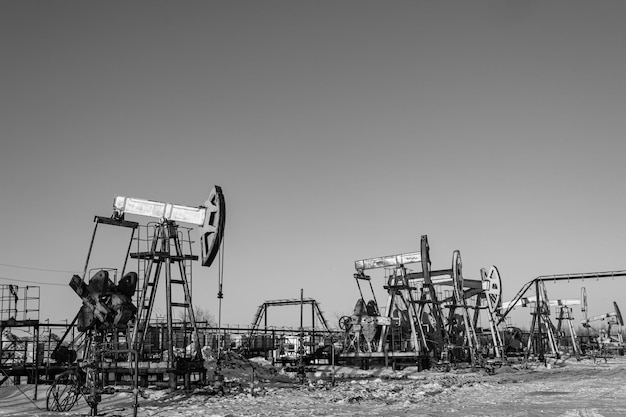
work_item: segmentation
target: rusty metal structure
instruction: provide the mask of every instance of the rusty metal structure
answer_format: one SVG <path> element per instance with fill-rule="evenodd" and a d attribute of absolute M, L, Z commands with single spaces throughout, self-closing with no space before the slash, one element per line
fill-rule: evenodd
<path fill-rule="evenodd" d="M 38 386 L 43 383 L 54 385 L 47 392 L 47 406 L 51 409 L 64 409 L 71 401 L 72 405 L 84 392 L 71 388 L 67 383 L 58 383 L 62 378 L 58 378 L 59 374 L 66 373 L 71 368 L 82 375 L 86 373 L 77 369 L 80 352 L 80 363 L 84 365 L 83 354 L 85 338 L 83 332 L 78 332 L 83 336 L 75 337 L 77 326 L 73 323 L 50 323 L 49 320 L 40 321 L 39 316 L 40 297 L 41 293 L 39 286 L 22 286 L 1 284 L 0 289 L 0 385 L 11 383 L 18 386 L 24 382 L 35 385 L 33 400 L 37 400 L 39 393 Z M 71 335 L 72 343 L 59 343 L 60 334 Z M 60 394 L 61 387 L 67 395 Z M 84 383 L 81 388 L 86 388 Z"/>
<path fill-rule="evenodd" d="M 592 328 L 592 323 L 596 322 L 603 321 L 607 324 L 607 329 L 594 329 L 594 332 L 598 334 L 596 346 L 598 351 L 597 353 L 601 355 L 608 355 L 616 352 L 623 356 L 625 348 L 622 331 L 624 324 L 623 316 L 618 306 L 617 302 L 613 301 L 613 311 L 590 317 L 586 316 L 581 322 L 582 326 L 588 330 L 588 333 Z"/>
<path fill-rule="evenodd" d="M 225 202 L 221 187 L 215 185 L 204 204 L 198 207 L 192 207 L 135 198 L 117 196 L 114 201 L 114 219 L 123 219 L 126 214 L 156 218 L 157 222 L 147 225 L 151 231 L 146 239 L 137 241 L 140 250 L 129 254 L 131 258 L 138 260 L 138 268 L 143 275 L 138 304 L 137 320 L 132 332 L 132 347 L 142 355 L 146 350 L 146 341 L 150 332 L 150 322 L 157 299 L 157 290 L 164 277 L 166 324 L 166 342 L 167 352 L 158 359 L 166 363 L 169 385 L 171 389 L 177 389 L 177 375 L 182 375 L 185 381 L 185 385 L 189 385 L 190 373 L 199 373 L 202 380 L 206 373 L 203 363 L 197 326 L 192 301 L 192 273 L 191 262 L 198 260 L 198 256 L 193 254 L 191 237 L 184 239 L 184 233 L 178 222 L 186 223 L 200 228 L 201 261 L 203 266 L 208 267 L 212 265 L 220 249 L 225 227 Z M 183 335 L 182 346 L 176 347 L 175 332 L 176 309 L 184 319 L 178 329 Z M 222 298 L 221 287 L 217 297 Z M 187 339 L 188 330 L 191 333 Z M 192 348 L 188 349 L 190 343 Z"/>
<path fill-rule="evenodd" d="M 412 363 L 424 368 L 434 365 L 449 365 L 453 363 L 464 362 L 479 365 L 484 361 L 483 348 L 490 346 L 493 358 L 502 358 L 502 343 L 496 327 L 496 313 L 499 308 L 502 288 L 500 275 L 496 267 L 492 267 L 488 273 L 484 268 L 479 279 L 466 279 L 463 274 L 461 256 L 458 250 L 453 251 L 451 267 L 437 270 L 431 268 L 430 251 L 427 235 L 422 235 L 420 251 L 360 260 L 355 261 L 355 278 L 360 295 L 352 315 L 341 318 L 339 326 L 344 330 L 344 348 L 339 357 L 347 361 L 360 360 L 363 367 L 371 360 L 384 360 L 386 364 Z M 376 297 L 371 278 L 365 271 L 385 268 L 387 301 L 383 311 Z M 489 317 L 489 329 L 483 329 L 478 326 L 481 311 L 485 311 Z M 362 284 L 368 284 L 372 298 L 367 302 L 363 292 Z M 422 268 L 418 271 L 412 271 L 407 268 L 415 264 Z"/>
<path fill-rule="evenodd" d="M 50 411 L 69 411 L 82 395 L 91 407 L 91 414 L 96 416 L 103 386 L 107 384 L 112 374 L 116 382 L 123 375 L 130 376 L 135 394 L 135 416 L 137 406 L 138 384 L 146 383 L 150 374 L 157 376 L 157 381 L 162 380 L 164 373 L 168 376 L 167 385 L 175 390 L 180 376 L 188 388 L 193 373 L 197 373 L 202 381 L 205 374 L 191 299 L 191 262 L 199 258 L 191 252 L 192 239 L 183 234 L 177 222 L 182 222 L 200 227 L 202 266 L 210 266 L 218 254 L 224 233 L 225 215 L 224 198 L 220 187 L 215 186 L 204 204 L 197 208 L 126 197 L 116 197 L 113 204 L 114 212 L 110 218 L 97 216 L 82 276 L 74 275 L 69 285 L 82 300 L 82 306 L 58 344 L 52 356 L 59 363 L 66 364 L 67 369 L 56 377 L 47 395 L 47 406 Z M 116 268 L 102 268 L 88 270 L 97 230 L 101 224 L 125 228 L 131 230 L 119 282 Z M 151 317 L 156 301 L 158 283 L 165 274 L 165 289 L 166 322 L 164 326 L 151 324 Z M 127 214 L 157 218 L 157 221 L 144 226 L 124 218 Z M 162 338 L 153 351 L 146 348 L 152 344 L 155 328 Z M 182 324 L 175 325 L 174 307 L 182 309 Z M 81 334 L 68 343 L 67 338 L 75 324 Z M 137 272 L 125 272 L 130 260 L 137 260 Z M 173 290 L 175 286 L 182 287 L 182 299 L 174 299 Z M 187 350 L 190 340 L 194 348 Z M 174 270 L 178 271 L 179 277 L 173 275 Z M 190 339 L 185 337 L 191 331 Z"/>
<path fill-rule="evenodd" d="M 91 415 L 97 415 L 103 384 L 103 361 L 112 355 L 125 355 L 125 360 L 130 360 L 132 354 L 137 364 L 137 354 L 128 346 L 130 325 L 135 318 L 136 308 L 131 300 L 136 290 L 137 276 L 135 272 L 129 272 L 116 283 L 112 281 L 107 270 L 101 270 L 91 276 L 87 284 L 79 275 L 73 275 L 69 285 L 81 299 L 83 303 L 76 317 L 78 330 L 83 334 L 82 358 L 78 363 L 57 376 L 47 393 L 47 410 L 52 411 L 69 411 L 82 395 L 91 408 Z M 72 363 L 75 356 L 60 343 L 53 353 L 53 358 L 61 363 Z M 135 371 L 134 387 L 138 384 Z"/>
<path fill-rule="evenodd" d="M 300 299 L 291 299 L 269 300 L 259 306 L 252 322 L 247 342 L 244 350 L 247 355 L 264 355 L 267 359 L 287 365 L 284 369 L 288 372 L 295 372 L 303 383 L 307 372 L 314 372 L 314 368 L 308 366 L 313 362 L 317 362 L 318 358 L 329 362 L 331 349 L 329 347 L 333 339 L 331 330 L 317 301 L 312 298 L 304 298 L 304 292 L 301 288 Z M 268 325 L 268 311 L 270 307 L 286 307 L 289 306 L 298 306 L 300 311 L 300 321 L 296 338 L 289 339 L 284 332 Z M 310 306 L 310 328 L 304 329 L 304 315 L 305 306 Z M 292 351 L 284 348 L 286 344 L 293 347 Z"/>
<path fill-rule="evenodd" d="M 20 378 L 27 375 L 29 383 L 38 384 L 40 367 L 38 365 L 43 362 L 44 355 L 41 334 L 41 324 L 39 320 L 40 286 L 20 286 L 9 284 L 0 284 L 0 386 L 11 377 Z M 16 333 L 29 335 L 26 337 L 19 337 Z"/>
<path fill-rule="evenodd" d="M 557 315 L 557 322 L 556 333 L 560 351 L 566 349 L 564 341 L 568 340 L 568 344 L 571 348 L 573 355 L 579 358 L 582 353 L 582 350 L 579 343 L 576 331 L 573 324 L 574 320 L 572 313 L 573 310 L 571 306 L 581 305 L 580 300 L 557 299 L 556 302 L 555 308 Z"/>
<path fill-rule="evenodd" d="M 329 333 L 331 331 L 325 318 L 323 312 L 320 308 L 319 304 L 314 298 L 302 298 L 298 299 L 288 299 L 268 300 L 259 306 L 251 324 L 250 337 L 252 337 L 256 334 L 267 329 L 272 327 L 268 325 L 268 310 L 273 307 L 290 306 L 303 306 L 307 305 L 310 307 L 311 329 L 314 332 L 316 328 L 316 322 L 321 325 L 321 332 Z"/>
<path fill-rule="evenodd" d="M 517 306 L 528 304 L 532 307 L 532 319 L 531 328 L 525 353 L 526 358 L 535 358 L 540 361 L 544 361 L 547 353 L 556 357 L 560 356 L 558 343 L 555 337 L 557 330 L 550 319 L 550 307 L 551 303 L 547 296 L 546 283 L 553 282 L 567 282 L 588 279 L 598 279 L 626 277 L 626 270 L 613 271 L 546 275 L 539 276 L 524 284 L 513 299 L 502 306 L 498 319 L 498 324 L 504 323 L 511 311 Z M 582 292 L 583 310 L 586 318 L 587 310 L 586 292 Z M 526 293 L 534 288 L 534 296 L 526 297 Z M 560 307 L 559 314 L 565 314 L 564 310 Z"/>
<path fill-rule="evenodd" d="M 286 299 L 268 300 L 259 306 L 252 322 L 244 350 L 252 354 L 262 354 L 268 359 L 285 363 L 294 362 L 295 359 L 308 361 L 315 358 L 316 351 L 324 350 L 327 342 L 331 340 L 333 333 L 317 301 L 312 298 L 305 298 L 302 293 L 299 299 Z M 280 330 L 268 323 L 268 310 L 271 308 L 294 306 L 300 307 L 300 325 L 296 333 L 298 338 L 297 344 L 298 346 L 291 358 L 286 354 L 283 344 L 287 335 L 294 335 L 293 331 Z M 310 327 L 304 328 L 304 308 L 310 308 Z M 270 353 L 274 355 L 270 358 L 268 357 Z"/>
<path fill-rule="evenodd" d="M 579 357 L 582 353 L 573 324 L 572 306 L 581 305 L 581 301 L 577 299 L 549 299 L 547 293 L 545 282 L 540 282 L 540 299 L 535 296 L 523 297 L 513 305 L 509 302 L 502 302 L 502 308 L 516 307 L 529 308 L 532 319 L 530 330 L 526 339 L 524 354 L 526 360 L 533 351 L 533 347 L 539 344 L 538 335 L 543 334 L 544 338 L 542 344 L 547 352 L 553 357 L 560 358 L 563 353 L 570 350 L 574 356 Z M 555 314 L 556 325 L 551 318 L 552 310 Z M 538 330 L 541 325 L 541 333 Z"/>
<path fill-rule="evenodd" d="M 128 255 L 138 226 L 136 222 L 127 221 L 121 218 L 94 216 L 95 223 L 82 275 L 72 275 L 69 285 L 82 301 L 80 309 L 58 342 L 51 356 L 58 364 L 65 364 L 66 370 L 57 375 L 47 393 L 47 408 L 51 411 L 69 411 L 82 395 L 91 408 L 91 415 L 97 415 L 102 390 L 106 377 L 103 367 L 105 355 L 123 355 L 127 362 L 134 353 L 130 346 L 130 329 L 134 321 L 137 309 L 132 300 L 136 290 L 137 276 L 135 272 L 126 273 Z M 89 268 L 95 241 L 100 224 L 131 230 L 121 273 L 123 277 L 118 281 L 116 268 Z M 75 324 L 78 330 L 78 335 L 73 333 Z M 72 341 L 67 340 L 71 333 Z"/>

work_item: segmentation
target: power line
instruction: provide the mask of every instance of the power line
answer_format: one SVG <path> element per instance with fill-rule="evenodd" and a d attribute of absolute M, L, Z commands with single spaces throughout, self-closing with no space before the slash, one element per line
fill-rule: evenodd
<path fill-rule="evenodd" d="M 47 285 L 56 286 L 68 286 L 69 284 L 48 283 L 40 282 L 38 281 L 24 280 L 9 278 L 0 276 L 0 279 L 5 280 L 11 281 L 18 282 L 33 284 Z"/>
<path fill-rule="evenodd" d="M 77 271 L 73 271 L 59 270 L 40 268 L 21 266 L 8 264 L 0 263 L 0 266 L 10 267 L 20 269 L 33 270 L 46 272 L 65 273 L 69 273 L 74 274 L 78 273 Z"/>

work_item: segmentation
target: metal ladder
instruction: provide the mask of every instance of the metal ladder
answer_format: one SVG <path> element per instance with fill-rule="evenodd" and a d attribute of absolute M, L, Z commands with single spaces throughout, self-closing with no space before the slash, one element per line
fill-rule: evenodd
<path fill-rule="evenodd" d="M 189 318 L 195 335 L 196 355 L 200 354 L 199 338 L 197 336 L 197 326 L 191 300 L 190 280 L 191 274 L 191 261 L 199 259 L 195 255 L 183 253 L 177 225 L 171 221 L 162 221 L 154 226 L 154 232 L 150 243 L 150 247 L 147 251 L 131 253 L 131 258 L 146 260 L 143 277 L 142 288 L 138 308 L 137 321 L 133 331 L 132 340 L 136 349 L 142 351 L 149 325 L 149 321 L 154 308 L 157 290 L 161 273 L 165 272 L 165 284 L 167 317 L 168 337 L 173 341 L 173 330 L 174 308 L 183 308 L 184 319 Z M 179 285 L 183 292 L 181 300 L 174 301 L 173 288 Z M 172 264 L 177 264 L 179 274 L 175 280 L 172 274 Z M 174 352 L 170 352 L 170 359 Z"/>

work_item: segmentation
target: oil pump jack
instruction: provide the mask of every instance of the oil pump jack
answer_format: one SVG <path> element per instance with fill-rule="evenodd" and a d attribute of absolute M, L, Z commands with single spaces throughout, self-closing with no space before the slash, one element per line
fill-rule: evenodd
<path fill-rule="evenodd" d="M 564 329 L 566 326 L 572 353 L 577 357 L 581 354 L 581 350 L 577 340 L 576 333 L 573 325 L 572 306 L 581 304 L 581 301 L 577 299 L 548 299 L 545 283 L 541 281 L 539 285 L 541 289 L 539 299 L 535 296 L 523 297 L 517 300 L 515 305 L 509 302 L 503 302 L 502 307 L 506 309 L 510 307 L 528 307 L 533 317 L 526 348 L 527 355 L 531 352 L 537 351 L 536 347 L 538 344 L 547 345 L 551 355 L 559 359 L 562 352 L 565 348 L 565 333 Z M 554 324 L 550 317 L 553 308 L 556 316 L 557 325 Z M 545 334 L 545 341 L 538 338 L 538 334 Z"/>
<path fill-rule="evenodd" d="M 137 405 L 138 367 L 139 357 L 144 354 L 145 340 L 156 298 L 156 293 L 161 273 L 165 273 L 165 282 L 167 325 L 164 340 L 167 350 L 166 361 L 169 387 L 175 390 L 179 374 L 184 375 L 186 386 L 192 371 L 204 369 L 191 299 L 191 262 L 199 258 L 191 253 L 191 238 L 185 240 L 189 244 L 188 253 L 183 248 L 181 235 L 177 221 L 200 227 L 202 266 L 209 267 L 217 256 L 221 246 L 225 223 L 225 203 L 221 188 L 215 185 L 204 204 L 198 207 L 191 207 L 135 198 L 115 197 L 112 217 L 94 216 L 95 224 L 82 277 L 74 274 L 69 285 L 82 300 L 82 306 L 55 349 L 51 358 L 69 367 L 56 377 L 47 394 L 46 404 L 49 411 L 69 411 L 82 394 L 91 408 L 91 415 L 96 415 L 103 384 L 102 360 L 106 354 L 127 362 L 134 358 L 135 366 L 133 382 L 135 389 L 135 406 Z M 122 270 L 123 277 L 116 283 L 117 269 L 100 269 L 87 279 L 88 269 L 96 235 L 99 225 L 108 225 L 132 230 Z M 173 311 L 176 307 L 184 309 L 184 318 L 189 318 L 192 324 L 194 350 L 191 364 L 178 361 L 174 351 L 174 336 Z M 146 230 L 152 230 L 147 239 L 136 234 L 139 223 L 125 219 L 126 214 L 156 218 L 158 222 L 145 226 Z M 143 273 L 131 272 L 125 273 L 129 257 L 144 263 Z M 68 348 L 64 342 L 76 322 L 80 334 Z M 173 300 L 172 289 L 176 284 L 183 287 L 183 300 Z M 131 247 L 135 240 L 139 249 L 146 244 L 145 250 L 131 253 Z M 172 277 L 172 267 L 178 265 L 179 278 Z M 222 298 L 222 277 L 220 276 L 218 298 Z M 75 364 L 79 348 L 83 357 Z M 139 297 L 135 294 L 139 282 L 141 282 Z M 139 298 L 138 307 L 133 302 L 133 296 Z"/>
<path fill-rule="evenodd" d="M 586 317 L 580 323 L 588 330 L 592 328 L 591 322 L 606 321 L 607 325 L 606 334 L 602 328 L 598 332 L 600 336 L 598 338 L 600 349 L 604 351 L 617 351 L 623 354 L 624 350 L 624 342 L 622 332 L 622 328 L 624 324 L 623 318 L 620 310 L 615 300 L 613 303 L 614 311 L 609 312 L 591 317 Z M 618 327 L 616 332 L 612 331 L 614 327 Z"/>
<path fill-rule="evenodd" d="M 359 260 L 355 261 L 355 278 L 360 295 L 352 315 L 341 318 L 339 323 L 344 332 L 344 349 L 339 358 L 350 360 L 359 359 L 363 362 L 382 358 L 395 364 L 417 362 L 418 366 L 448 366 L 453 362 L 469 362 L 474 366 L 483 361 L 480 353 L 481 341 L 477 334 L 478 310 L 489 308 L 493 343 L 500 358 L 502 350 L 502 344 L 495 328 L 495 314 L 499 307 L 501 292 L 501 281 L 497 268 L 492 267 L 489 272 L 481 271 L 481 279 L 466 279 L 463 274 L 460 252 L 454 250 L 450 269 L 435 270 L 431 269 L 430 250 L 427 236 L 423 234 L 421 238 L 420 251 Z M 372 278 L 365 273 L 375 269 L 385 269 L 387 301 L 383 312 L 379 306 L 372 284 Z M 373 298 L 366 302 L 361 283 L 368 283 Z M 421 271 L 414 272 L 408 269 L 413 263 L 421 267 Z M 448 296 L 442 294 L 442 290 L 448 292 Z"/>
<path fill-rule="evenodd" d="M 533 321 L 531 335 L 528 346 L 527 356 L 532 353 L 537 357 L 539 361 L 544 361 L 546 348 L 544 343 L 547 338 L 549 347 L 556 355 L 557 348 L 551 336 L 553 326 L 549 319 L 549 302 L 545 288 L 545 282 L 557 282 L 590 279 L 611 278 L 626 277 L 626 270 L 619 270 L 617 271 L 545 275 L 539 276 L 528 282 L 522 287 L 511 301 L 503 304 L 499 318 L 498 324 L 504 322 L 510 312 L 517 306 L 524 302 L 524 299 L 530 299 L 524 295 L 533 287 L 535 291 Z M 536 342 L 531 343 L 531 339 Z"/>
<path fill-rule="evenodd" d="M 225 223 L 225 202 L 221 187 L 215 185 L 204 204 L 198 207 L 192 207 L 135 198 L 117 196 L 114 201 L 114 218 L 123 219 L 126 214 L 151 217 L 159 220 L 152 227 L 152 232 L 146 250 L 129 254 L 132 258 L 144 261 L 144 270 L 138 305 L 137 320 L 132 333 L 132 346 L 141 354 L 144 350 L 151 317 L 154 309 L 157 291 L 161 274 L 165 274 L 165 296 L 168 380 L 171 389 L 176 389 L 177 369 L 195 369 L 203 368 L 197 325 L 192 303 L 191 284 L 191 265 L 187 262 L 198 260 L 197 256 L 192 254 L 190 245 L 188 254 L 184 252 L 179 231 L 178 221 L 200 227 L 200 239 L 202 266 L 210 267 L 217 255 L 223 238 Z M 194 347 L 190 363 L 183 364 L 176 358 L 174 346 L 174 308 L 182 309 L 183 316 L 190 319 L 192 330 L 192 339 Z M 173 288 L 178 285 L 182 287 L 182 299 L 174 300 Z M 177 265 L 178 277 L 172 277 L 172 265 Z M 218 298 L 222 298 L 221 277 Z"/>

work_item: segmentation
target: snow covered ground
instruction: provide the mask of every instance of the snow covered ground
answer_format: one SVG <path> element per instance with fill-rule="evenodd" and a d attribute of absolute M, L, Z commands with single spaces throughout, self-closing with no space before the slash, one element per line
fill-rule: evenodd
<path fill-rule="evenodd" d="M 258 365 L 255 373 L 257 377 L 252 384 L 251 373 L 240 368 L 238 372 L 224 372 L 233 387 L 233 393 L 223 396 L 206 389 L 198 389 L 192 392 L 158 390 L 154 388 L 144 389 L 139 402 L 138 416 L 186 417 L 191 416 L 436 416 L 559 416 L 567 417 L 607 416 L 626 416 L 626 357 L 618 357 L 596 363 L 589 359 L 578 361 L 574 359 L 524 367 L 519 365 L 499 368 L 492 376 L 483 371 L 456 370 L 448 372 L 379 369 L 363 370 L 341 367 L 336 368 L 337 383 L 332 387 L 327 377 L 328 367 L 312 375 L 304 385 L 285 375 L 270 376 Z M 88 415 L 89 408 L 82 398 L 70 412 L 60 413 L 46 412 L 45 407 L 46 386 L 39 386 L 37 401 L 33 401 L 34 385 L 0 386 L 0 416 L 71 416 Z M 99 415 L 112 416 L 133 416 L 133 395 L 127 391 L 104 395 L 99 408 Z"/>

